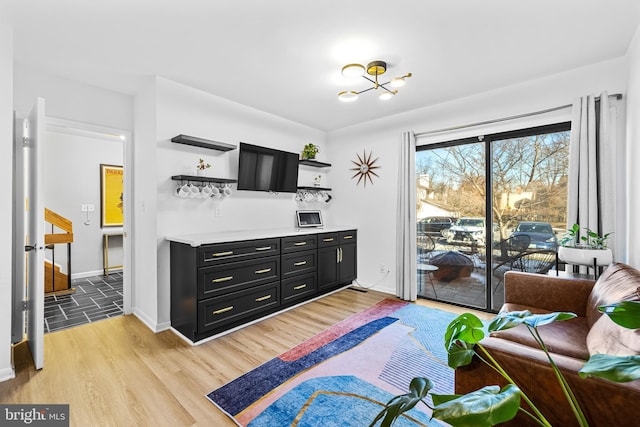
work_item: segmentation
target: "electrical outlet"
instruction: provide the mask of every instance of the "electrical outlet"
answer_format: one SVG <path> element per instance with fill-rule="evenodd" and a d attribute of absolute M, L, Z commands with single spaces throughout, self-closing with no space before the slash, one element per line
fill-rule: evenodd
<path fill-rule="evenodd" d="M 82 204 L 81 207 L 81 211 L 84 212 L 91 212 L 95 211 L 95 205 L 93 204 Z"/>
<path fill-rule="evenodd" d="M 220 207 L 216 207 L 214 213 L 215 217 L 219 217 L 222 216 L 222 212 Z"/>
<path fill-rule="evenodd" d="M 95 210 L 95 205 L 93 204 L 89 204 L 87 205 L 88 207 L 88 211 L 90 212 L 94 212 Z"/>
<path fill-rule="evenodd" d="M 82 204 L 81 207 L 81 211 L 84 212 L 88 212 L 89 210 L 89 205 L 85 204 Z"/>

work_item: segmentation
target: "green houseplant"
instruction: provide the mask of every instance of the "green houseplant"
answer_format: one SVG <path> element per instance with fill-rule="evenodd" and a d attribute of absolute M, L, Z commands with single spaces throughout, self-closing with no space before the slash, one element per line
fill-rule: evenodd
<path fill-rule="evenodd" d="M 319 147 L 311 143 L 309 143 L 304 146 L 302 153 L 302 159 L 306 159 L 311 160 L 315 159 L 316 156 L 319 151 Z"/>
<path fill-rule="evenodd" d="M 381 427 L 391 427 L 398 417 L 421 402 L 433 410 L 433 417 L 455 426 L 490 426 L 512 420 L 520 410 L 537 421 L 540 426 L 552 426 L 544 415 L 522 391 L 509 375 L 480 343 L 486 333 L 508 329 L 522 324 L 526 326 L 540 347 L 544 351 L 580 426 L 589 426 L 588 422 L 567 382 L 553 360 L 538 332 L 537 327 L 551 323 L 574 318 L 576 314 L 563 312 L 535 315 L 527 311 L 514 312 L 498 314 L 487 327 L 475 315 L 468 313 L 462 314 L 450 323 L 445 334 L 445 346 L 448 352 L 448 365 L 453 368 L 470 364 L 474 356 L 493 368 L 510 383 L 501 389 L 497 386 L 489 385 L 465 395 L 437 395 L 430 392 L 433 387 L 433 382 L 427 378 L 415 378 L 411 381 L 409 393 L 392 398 L 369 426 L 374 427 L 379 421 Z M 595 376 L 618 382 L 625 382 L 640 379 L 640 356 L 615 356 L 596 354 L 587 361 L 579 373 L 581 377 Z M 617 304 L 599 307 L 599 310 L 607 315 L 615 322 L 625 328 L 636 329 L 640 328 L 640 302 L 625 301 Z M 434 404 L 430 406 L 425 400 L 430 393 Z M 532 411 L 525 410 L 521 405 L 523 399 Z"/>
<path fill-rule="evenodd" d="M 610 264 L 613 259 L 612 251 L 607 246 L 609 236 L 614 233 L 607 233 L 602 236 L 586 227 L 584 235 L 580 235 L 581 228 L 578 224 L 574 224 L 564 235 L 559 241 L 558 256 L 561 260 L 571 264 L 595 266 L 604 266 Z"/>
<path fill-rule="evenodd" d="M 607 233 L 601 236 L 588 228 L 585 228 L 586 233 L 582 237 L 580 234 L 581 226 L 578 224 L 574 224 L 571 228 L 567 230 L 562 238 L 557 242 L 563 247 L 571 247 L 595 249 L 607 249 L 608 239 L 612 233 Z"/>

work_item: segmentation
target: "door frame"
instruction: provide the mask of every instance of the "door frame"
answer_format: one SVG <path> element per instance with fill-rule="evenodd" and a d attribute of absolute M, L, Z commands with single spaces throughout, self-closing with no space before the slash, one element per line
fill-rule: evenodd
<path fill-rule="evenodd" d="M 130 131 L 55 117 L 47 116 L 45 121 L 46 125 L 45 131 L 64 132 L 80 135 L 84 135 L 111 140 L 118 138 L 123 141 L 123 157 L 124 187 L 123 202 L 125 207 L 123 229 L 124 233 L 123 244 L 123 310 L 124 314 L 131 314 L 133 310 L 133 287 L 132 280 L 134 268 L 132 258 L 134 244 L 132 231 L 133 227 L 133 183 L 130 167 L 133 163 L 133 143 Z"/>

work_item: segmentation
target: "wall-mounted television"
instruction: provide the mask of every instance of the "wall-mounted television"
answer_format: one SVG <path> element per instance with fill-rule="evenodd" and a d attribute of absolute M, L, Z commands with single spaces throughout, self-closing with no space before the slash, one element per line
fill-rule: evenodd
<path fill-rule="evenodd" d="M 249 144 L 241 142 L 239 152 L 238 182 L 237 185 L 237 190 L 264 191 L 295 193 L 297 190 L 298 172 L 298 154 Z"/>

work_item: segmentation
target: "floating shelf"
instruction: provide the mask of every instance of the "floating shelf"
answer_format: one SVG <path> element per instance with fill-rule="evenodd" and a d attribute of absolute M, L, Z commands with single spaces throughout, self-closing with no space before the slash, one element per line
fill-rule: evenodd
<path fill-rule="evenodd" d="M 180 175 L 176 175 L 171 177 L 172 180 L 179 181 L 209 182 L 218 183 L 237 183 L 237 180 L 233 179 L 218 178 L 202 176 Z"/>
<path fill-rule="evenodd" d="M 331 167 L 331 164 L 318 161 L 314 160 L 304 159 L 299 159 L 299 164 L 320 168 L 329 167 Z"/>
<path fill-rule="evenodd" d="M 297 187 L 298 190 L 315 191 L 332 191 L 332 189 L 330 188 L 321 187 L 313 186 L 300 186 L 302 187 Z"/>
<path fill-rule="evenodd" d="M 235 145 L 191 136 L 181 134 L 172 138 L 171 141 L 177 143 L 194 146 L 217 150 L 222 151 L 228 151 L 233 150 L 237 148 Z"/>

